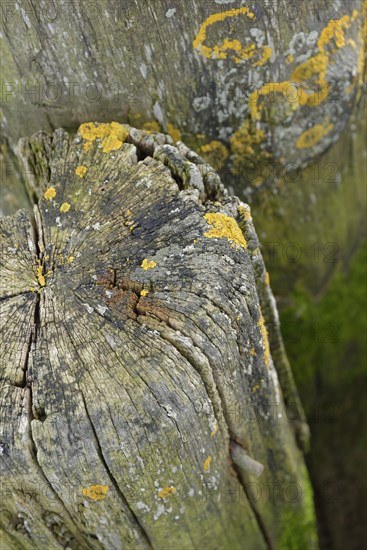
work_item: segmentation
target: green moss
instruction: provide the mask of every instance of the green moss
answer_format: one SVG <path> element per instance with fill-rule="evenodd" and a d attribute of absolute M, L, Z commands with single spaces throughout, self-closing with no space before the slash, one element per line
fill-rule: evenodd
<path fill-rule="evenodd" d="M 353 384 L 366 372 L 363 363 L 357 358 L 366 356 L 367 347 L 365 336 L 367 329 L 364 303 L 365 299 L 366 263 L 366 248 L 364 244 L 352 262 L 348 271 L 344 271 L 341 267 L 336 271 L 328 287 L 321 297 L 313 300 L 302 284 L 298 284 L 295 288 L 292 305 L 283 311 L 281 317 L 284 336 L 288 353 L 299 385 L 304 386 L 311 383 L 318 370 L 327 379 L 329 384 Z"/>
<path fill-rule="evenodd" d="M 304 469 L 303 483 L 302 490 L 302 509 L 295 511 L 289 509 L 283 513 L 281 522 L 282 528 L 278 548 L 280 550 L 313 550 L 318 548 L 316 522 L 314 511 L 313 494 L 310 482 L 305 467 Z"/>

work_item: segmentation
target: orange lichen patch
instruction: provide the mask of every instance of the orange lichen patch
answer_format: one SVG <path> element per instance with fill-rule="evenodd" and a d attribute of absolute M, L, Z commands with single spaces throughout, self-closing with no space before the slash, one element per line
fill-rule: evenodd
<path fill-rule="evenodd" d="M 203 216 L 208 223 L 214 227 L 203 235 L 208 238 L 225 238 L 234 244 L 233 246 L 237 245 L 247 249 L 247 243 L 239 226 L 234 218 L 220 213 L 208 213 Z"/>
<path fill-rule="evenodd" d="M 211 141 L 211 142 L 201 146 L 199 152 L 208 163 L 213 166 L 214 169 L 218 171 L 222 168 L 229 155 L 228 149 L 224 144 L 216 140 Z"/>
<path fill-rule="evenodd" d="M 201 26 L 197 35 L 193 43 L 193 47 L 199 50 L 200 53 L 209 59 L 212 58 L 213 48 L 204 45 L 207 35 L 207 29 L 212 25 L 227 18 L 235 17 L 239 16 L 244 15 L 250 19 L 255 19 L 255 14 L 250 11 L 248 7 L 241 7 L 243 8 L 229 10 L 224 12 L 210 15 L 204 22 Z"/>
<path fill-rule="evenodd" d="M 109 489 L 110 488 L 106 485 L 91 485 L 90 487 L 82 489 L 82 494 L 92 500 L 98 501 L 100 500 L 104 500 L 107 496 Z"/>
<path fill-rule="evenodd" d="M 350 27 L 351 19 L 349 15 L 346 15 L 338 20 L 330 20 L 325 28 L 321 31 L 320 36 L 318 42 L 318 46 L 321 51 L 324 51 L 325 47 L 333 41 L 335 45 L 338 49 L 345 46 L 345 38 L 344 29 L 348 29 Z"/>
<path fill-rule="evenodd" d="M 251 221 L 252 219 L 251 211 L 250 208 L 243 205 L 239 205 L 238 210 L 239 214 L 243 220 L 247 221 Z"/>
<path fill-rule="evenodd" d="M 319 53 L 297 66 L 292 73 L 291 78 L 294 81 L 300 83 L 304 81 L 309 80 L 314 76 L 314 82 L 321 84 L 325 82 L 326 73 L 328 65 L 328 56 L 323 53 Z"/>
<path fill-rule="evenodd" d="M 158 264 L 152 260 L 144 259 L 141 265 L 141 267 L 145 270 L 151 269 L 155 267 Z"/>
<path fill-rule="evenodd" d="M 211 468 L 210 467 L 212 460 L 212 456 L 209 455 L 205 460 L 203 464 L 204 471 L 208 472 L 207 471 Z"/>
<path fill-rule="evenodd" d="M 156 121 L 149 121 L 143 124 L 143 129 L 149 133 L 159 132 L 161 131 L 161 127 L 159 123 Z"/>
<path fill-rule="evenodd" d="M 308 97 L 305 91 L 301 88 L 297 88 L 293 82 L 289 81 L 285 81 L 283 82 L 272 82 L 265 84 L 260 88 L 251 93 L 249 97 L 249 104 L 250 114 L 253 121 L 260 120 L 264 108 L 264 104 L 259 104 L 260 99 L 270 95 L 272 102 L 276 94 L 280 94 L 284 100 L 289 102 L 288 108 L 292 111 L 298 109 L 300 105 L 306 104 Z"/>
<path fill-rule="evenodd" d="M 86 152 L 90 147 L 92 142 L 97 139 L 102 139 L 102 148 L 103 152 L 108 153 L 112 151 L 120 149 L 120 148 L 125 141 L 129 134 L 128 128 L 121 124 L 116 122 L 96 124 L 98 123 L 89 122 L 83 124 L 79 127 L 78 132 L 86 142 L 83 147 Z"/>
<path fill-rule="evenodd" d="M 214 437 L 217 433 L 219 428 L 217 423 L 215 426 L 215 427 L 211 433 L 211 437 Z"/>
<path fill-rule="evenodd" d="M 308 148 L 312 147 L 321 141 L 322 138 L 330 133 L 334 126 L 333 124 L 328 123 L 324 124 L 318 124 L 308 129 L 301 134 L 298 139 L 296 143 L 296 148 Z"/>
<path fill-rule="evenodd" d="M 172 138 L 175 142 L 180 141 L 182 137 L 181 135 L 181 131 L 174 126 L 171 122 L 168 122 L 167 127 L 167 132 Z"/>
<path fill-rule="evenodd" d="M 69 211 L 71 206 L 69 203 L 65 202 L 60 206 L 60 211 L 61 213 L 65 213 Z"/>
<path fill-rule="evenodd" d="M 39 264 L 36 270 L 36 274 L 38 282 L 41 287 L 43 287 L 46 285 L 46 281 L 45 276 L 43 272 L 43 267 L 40 263 L 38 260 Z"/>
<path fill-rule="evenodd" d="M 263 46 L 262 49 L 262 55 L 260 59 L 256 62 L 255 61 L 254 66 L 263 66 L 270 58 L 272 54 L 272 49 L 268 46 Z"/>
<path fill-rule="evenodd" d="M 250 20 L 256 20 L 255 15 L 248 7 L 244 7 L 233 9 L 219 13 L 210 15 L 201 26 L 197 35 L 193 43 L 193 47 L 199 51 L 199 53 L 208 59 L 226 59 L 230 57 L 238 64 L 245 60 L 257 60 L 251 65 L 256 66 L 261 66 L 265 64 L 271 56 L 272 52 L 270 46 L 265 46 L 258 48 L 256 44 L 252 42 L 248 44 L 244 44 L 239 40 L 226 38 L 219 44 L 211 46 L 206 45 L 208 28 L 217 23 L 229 18 L 245 17 Z"/>
<path fill-rule="evenodd" d="M 44 198 L 47 200 L 51 200 L 55 198 L 57 193 L 55 188 L 53 187 L 49 187 L 44 193 Z"/>
<path fill-rule="evenodd" d="M 303 106 L 317 107 L 329 96 L 331 88 L 327 80 L 327 68 L 332 61 L 332 57 L 335 52 L 349 44 L 353 47 L 353 40 L 346 38 L 345 33 L 357 16 L 353 11 L 353 16 L 346 15 L 338 20 L 330 20 L 326 26 L 321 32 L 317 43 L 318 49 L 316 54 L 297 66 L 293 71 L 290 80 L 279 82 L 270 82 L 263 85 L 259 90 L 255 90 L 250 96 L 249 105 L 251 117 L 254 121 L 261 120 L 265 110 L 263 103 L 259 104 L 259 100 L 270 94 L 281 94 L 290 104 L 290 110 L 294 111 Z M 294 57 L 290 54 L 286 60 L 287 65 L 294 61 Z M 294 83 L 301 84 L 297 88 Z"/>
<path fill-rule="evenodd" d="M 88 151 L 91 149 L 92 145 L 92 141 L 86 141 L 83 145 L 83 150 L 87 152 Z"/>
<path fill-rule="evenodd" d="M 259 163 L 271 157 L 270 153 L 260 147 L 260 145 L 264 142 L 266 135 L 264 130 L 256 127 L 254 123 L 247 118 L 243 123 L 230 138 L 230 144 L 233 157 L 233 162 L 231 168 L 231 172 L 235 174 L 240 174 L 245 167 L 253 168 L 254 162 Z M 253 183 L 258 184 L 262 182 L 261 173 Z"/>
<path fill-rule="evenodd" d="M 177 489 L 175 487 L 171 486 L 163 488 L 158 494 L 159 497 L 163 499 L 164 498 L 166 498 L 176 493 L 177 491 Z"/>
<path fill-rule="evenodd" d="M 104 153 L 108 153 L 112 151 L 119 150 L 123 143 L 119 138 L 114 135 L 112 135 L 105 137 L 102 141 L 102 150 Z"/>
<path fill-rule="evenodd" d="M 145 289 L 143 289 L 142 291 L 141 289 L 140 296 L 144 297 L 148 295 L 149 291 Z"/>
<path fill-rule="evenodd" d="M 75 174 L 82 178 L 84 177 L 87 171 L 87 167 L 82 165 L 78 166 L 77 166 L 75 170 Z"/>
<path fill-rule="evenodd" d="M 98 123 L 90 122 L 82 124 L 79 128 L 78 132 L 82 137 L 84 139 L 88 141 L 93 141 L 97 139 L 102 139 L 112 134 L 122 140 L 126 139 L 128 132 L 127 128 L 123 125 L 119 123 L 115 122 L 107 123 Z"/>
<path fill-rule="evenodd" d="M 267 368 L 269 366 L 270 358 L 270 347 L 269 342 L 268 333 L 262 313 L 260 315 L 260 320 L 258 323 L 259 328 L 260 326 L 260 331 L 261 335 L 264 354 L 265 364 Z"/>

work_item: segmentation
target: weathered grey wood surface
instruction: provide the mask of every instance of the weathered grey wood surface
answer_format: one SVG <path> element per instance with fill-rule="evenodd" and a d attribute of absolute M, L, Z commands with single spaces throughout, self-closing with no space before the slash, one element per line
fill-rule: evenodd
<path fill-rule="evenodd" d="M 29 193 L 35 203 L 33 220 L 25 209 L 1 220 L 1 340 L 2 390 L 1 395 L 2 543 L 5 548 L 188 548 L 245 549 L 315 547 L 312 496 L 303 459 L 292 430 L 305 435 L 303 420 L 293 426 L 287 415 L 284 399 L 299 404 L 285 360 L 279 332 L 268 341 L 266 323 L 277 316 L 248 206 L 228 196 L 213 169 L 181 143 L 174 148 L 170 137 L 115 124 L 81 126 L 76 138 L 59 129 L 51 136 L 41 133 L 21 142 L 19 149 L 26 170 Z M 241 459 L 248 465 L 248 456 L 259 464 L 240 468 Z M 253 476 L 260 463 L 265 468 L 260 478 Z"/>
<path fill-rule="evenodd" d="M 61 0 L 55 3 L 44 0 L 2 2 L 2 34 L 0 39 L 2 58 L 2 126 L 13 147 L 20 137 L 42 129 L 50 131 L 60 126 L 75 129 L 86 120 L 121 120 L 139 126 L 149 121 L 175 136 L 180 135 L 195 151 L 200 148 L 226 170 L 228 182 L 240 173 L 248 185 L 253 185 L 249 168 L 261 169 L 261 180 L 266 181 L 264 164 L 295 167 L 303 165 L 328 148 L 339 136 L 361 91 L 364 61 L 365 0 L 315 1 L 289 0 L 245 2 L 238 0 L 153 0 L 145 4 L 135 0 L 86 2 L 82 0 Z"/>

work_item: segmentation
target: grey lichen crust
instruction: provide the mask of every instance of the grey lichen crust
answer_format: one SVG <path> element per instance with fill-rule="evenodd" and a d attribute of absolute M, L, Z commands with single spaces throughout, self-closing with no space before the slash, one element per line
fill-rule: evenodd
<path fill-rule="evenodd" d="M 35 204 L 33 220 L 25 210 L 0 220 L 2 254 L 0 270 L 2 384 L 1 403 L 2 507 L 1 524 L 5 548 L 207 548 L 256 549 L 277 547 L 285 527 L 282 517 L 294 518 L 296 540 L 304 515 L 310 523 L 307 540 L 313 548 L 313 511 L 306 490 L 309 482 L 284 404 L 298 399 L 288 364 L 277 374 L 275 367 L 285 361 L 279 329 L 267 339 L 277 312 L 264 269 L 248 206 L 228 196 L 215 171 L 185 145 L 159 133 L 148 133 L 121 124 L 83 124 L 75 137 L 59 129 L 51 136 L 41 133 L 20 142 L 19 149 L 27 177 L 27 188 Z M 299 487 L 299 498 L 285 498 L 289 487 Z M 296 429 L 304 426 L 302 412 Z M 241 460 L 232 461 L 233 448 Z M 283 396 L 279 380 L 289 393 Z"/>

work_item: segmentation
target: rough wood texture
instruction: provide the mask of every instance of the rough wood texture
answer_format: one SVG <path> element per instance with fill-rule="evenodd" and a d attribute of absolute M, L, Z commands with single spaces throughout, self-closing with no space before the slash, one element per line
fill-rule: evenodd
<path fill-rule="evenodd" d="M 277 316 L 248 206 L 227 195 L 214 169 L 181 143 L 174 148 L 170 137 L 113 124 L 81 126 L 76 138 L 59 129 L 51 137 L 41 132 L 18 146 L 26 169 L 28 190 L 35 203 L 33 220 L 24 209 L 0 221 L 2 256 L 1 270 L 2 388 L 1 398 L 2 542 L 5 548 L 47 549 L 52 548 L 224 548 L 257 550 L 263 548 L 313 548 L 315 543 L 312 496 L 304 463 L 283 401 L 300 407 L 278 330 L 268 341 L 266 323 Z M 292 424 L 298 434 L 307 433 L 299 407 L 300 420 Z"/>
<path fill-rule="evenodd" d="M 248 168 L 265 164 L 301 166 L 324 151 L 338 138 L 360 93 L 364 66 L 365 0 L 310 0 L 288 0 L 248 2 L 237 0 L 152 0 L 146 5 L 136 0 L 86 2 L 82 0 L 61 0 L 55 3 L 44 0 L 22 0 L 17 2 L 3 2 L 1 46 L 3 70 L 2 92 L 4 133 L 14 147 L 19 138 L 41 129 L 49 131 L 60 126 L 75 129 L 85 120 L 123 120 L 139 126 L 149 120 L 176 137 L 180 133 L 188 144 L 215 159 L 218 166 L 225 165 L 230 179 L 240 172 L 249 185 Z"/>

